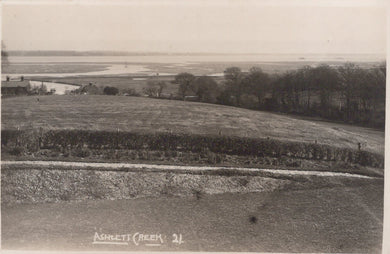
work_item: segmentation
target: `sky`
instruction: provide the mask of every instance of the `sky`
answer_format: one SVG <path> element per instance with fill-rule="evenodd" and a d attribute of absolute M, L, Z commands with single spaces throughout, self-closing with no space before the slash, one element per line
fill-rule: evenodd
<path fill-rule="evenodd" d="M 341 5 L 333 4 L 307 5 L 308 1 L 298 1 L 300 4 L 269 4 L 269 1 L 191 1 L 161 0 L 159 1 L 121 1 L 115 3 L 96 1 L 57 1 L 53 3 L 46 2 L 32 4 L 4 1 L 2 5 L 2 40 L 8 50 L 110 50 L 140 52 L 180 52 L 235 53 L 282 53 L 291 54 L 308 53 L 331 54 L 386 54 L 386 9 L 379 5 Z"/>

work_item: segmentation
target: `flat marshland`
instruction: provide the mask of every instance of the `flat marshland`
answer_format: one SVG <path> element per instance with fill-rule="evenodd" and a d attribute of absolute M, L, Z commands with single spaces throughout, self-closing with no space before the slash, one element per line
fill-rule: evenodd
<path fill-rule="evenodd" d="M 102 71 L 109 67 L 109 65 L 99 64 L 82 64 L 78 63 L 74 64 L 39 64 L 35 63 L 33 64 L 12 64 L 4 65 L 2 72 L 8 74 L 21 74 L 19 73 L 28 74 L 40 74 L 44 75 L 50 73 L 74 73 L 83 72 Z"/>
<path fill-rule="evenodd" d="M 47 74 L 56 73 L 54 74 L 69 73 L 81 73 L 88 76 L 90 72 L 102 71 L 114 65 L 119 66 L 123 66 L 121 75 L 145 75 L 160 73 L 170 74 L 174 75 L 183 71 L 190 72 L 196 75 L 208 75 L 221 74 L 227 67 L 236 66 L 244 70 L 248 70 L 254 66 L 259 67 L 263 70 L 269 73 L 281 73 L 299 68 L 305 66 L 314 66 L 320 64 L 327 64 L 333 66 L 338 66 L 344 63 L 343 61 L 327 60 L 318 61 L 306 60 L 300 60 L 293 58 L 283 61 L 276 61 L 273 59 L 269 61 L 261 60 L 263 58 L 246 61 L 237 56 L 232 60 L 223 60 L 220 58 L 206 60 L 201 57 L 196 57 L 192 59 L 185 57 L 164 56 L 158 61 L 158 57 L 133 59 L 119 58 L 111 57 L 96 59 L 90 59 L 83 57 L 64 57 L 50 57 L 44 58 L 45 62 L 40 62 L 43 60 L 32 57 L 21 60 L 14 57 L 10 59 L 10 64 L 6 65 L 2 72 L 5 74 L 24 74 L 28 77 L 28 74 L 39 74 L 43 77 Z M 359 62 L 362 67 L 368 68 L 380 62 L 375 61 Z M 143 70 L 133 73 L 131 73 L 135 70 Z M 130 68 L 133 66 L 138 68 Z M 64 62 L 65 60 L 70 62 Z"/>

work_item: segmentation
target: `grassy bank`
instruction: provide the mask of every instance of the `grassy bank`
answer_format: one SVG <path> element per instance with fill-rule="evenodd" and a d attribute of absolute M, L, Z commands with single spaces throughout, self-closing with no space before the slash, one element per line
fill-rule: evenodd
<path fill-rule="evenodd" d="M 110 131 L 134 132 L 150 134 L 164 132 L 180 134 L 188 134 L 234 136 L 248 138 L 267 138 L 282 141 L 314 143 L 329 145 L 335 147 L 357 149 L 360 142 L 363 150 L 383 155 L 384 148 L 384 132 L 355 126 L 299 119 L 290 116 L 225 106 L 201 103 L 166 100 L 158 100 L 138 97 L 114 96 L 31 96 L 27 97 L 9 98 L 2 100 L 2 130 L 23 130 L 34 129 L 53 130 L 64 129 Z"/>

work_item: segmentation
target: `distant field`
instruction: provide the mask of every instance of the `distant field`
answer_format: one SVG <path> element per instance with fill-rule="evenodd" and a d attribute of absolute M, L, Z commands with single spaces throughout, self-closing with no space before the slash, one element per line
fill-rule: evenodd
<path fill-rule="evenodd" d="M 30 96 L 2 99 L 2 129 L 28 129 L 41 127 L 45 129 L 71 129 L 125 131 L 143 132 L 147 133 L 156 132 L 165 132 L 198 134 L 229 135 L 245 137 L 266 138 L 276 139 L 284 141 L 292 141 L 325 144 L 337 147 L 345 147 L 357 149 L 357 144 L 361 142 L 363 150 L 383 154 L 384 148 L 384 132 L 365 128 L 346 125 L 305 120 L 283 115 L 218 105 L 170 100 L 162 100 L 136 97 L 114 96 L 44 96 L 34 97 Z"/>
<path fill-rule="evenodd" d="M 147 81 L 152 80 L 164 81 L 167 86 L 163 90 L 163 94 L 168 94 L 177 95 L 178 91 L 178 84 L 170 83 L 174 80 L 174 76 L 166 76 L 152 77 L 142 76 L 138 77 L 124 76 L 117 77 L 105 76 L 91 76 L 87 77 L 77 77 L 45 78 L 40 78 L 40 80 L 45 80 L 55 82 L 61 82 L 80 85 L 86 85 L 92 83 L 99 87 L 112 86 L 117 88 L 121 90 L 128 89 L 134 89 L 137 93 L 143 94 L 143 89 L 147 86 Z M 215 77 L 216 82 L 221 82 L 223 79 L 223 77 Z"/>
<path fill-rule="evenodd" d="M 149 79 L 146 77 L 140 78 L 136 78 L 128 76 L 123 77 L 97 76 L 93 76 L 89 77 L 74 77 L 52 78 L 43 78 L 39 80 L 49 80 L 53 82 L 61 82 L 80 85 L 86 85 L 92 83 L 99 87 L 112 86 L 122 90 L 123 89 L 135 89 L 135 92 L 142 93 L 143 88 L 145 88 Z M 164 94 L 176 94 L 178 90 L 178 84 L 173 84 L 170 82 L 174 79 L 171 75 L 167 77 L 159 77 L 157 80 L 166 82 L 167 86 L 163 91 Z"/>

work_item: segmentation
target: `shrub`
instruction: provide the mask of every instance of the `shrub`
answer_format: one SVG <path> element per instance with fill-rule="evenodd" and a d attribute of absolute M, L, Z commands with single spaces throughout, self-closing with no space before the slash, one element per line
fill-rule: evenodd
<path fill-rule="evenodd" d="M 16 147 L 12 148 L 9 152 L 10 154 L 16 156 L 20 156 L 24 151 L 25 150 L 21 147 Z"/>
<path fill-rule="evenodd" d="M 117 95 L 119 92 L 118 88 L 114 87 L 111 87 L 107 86 L 103 89 L 103 93 L 106 95 Z"/>
<path fill-rule="evenodd" d="M 76 157 L 78 157 L 85 158 L 90 156 L 90 151 L 88 149 L 82 148 L 77 148 L 74 150 L 73 151 L 72 155 Z"/>
<path fill-rule="evenodd" d="M 122 90 L 122 94 L 126 96 L 140 96 L 140 94 L 133 88 L 127 88 L 129 89 L 124 89 Z"/>

